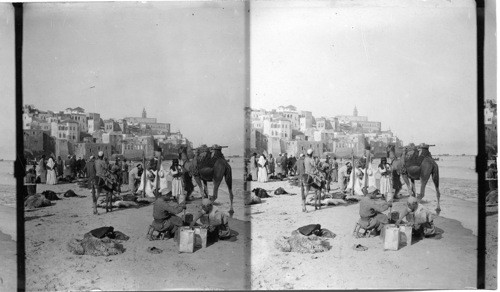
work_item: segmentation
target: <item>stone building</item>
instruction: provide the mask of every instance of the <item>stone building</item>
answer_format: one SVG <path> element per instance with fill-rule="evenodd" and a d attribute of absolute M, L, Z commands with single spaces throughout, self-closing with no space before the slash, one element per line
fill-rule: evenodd
<path fill-rule="evenodd" d="M 86 161 L 91 156 L 97 157 L 99 151 L 103 151 L 104 155 L 104 157 L 106 157 L 110 158 L 112 154 L 112 152 L 111 145 L 102 143 L 75 143 L 73 149 L 75 154 L 77 158 L 80 157 L 85 159 Z"/>
<path fill-rule="evenodd" d="M 29 130 L 23 130 L 23 132 L 24 148 L 34 153 L 43 151 L 43 131 L 41 130 L 35 129 L 31 129 Z"/>

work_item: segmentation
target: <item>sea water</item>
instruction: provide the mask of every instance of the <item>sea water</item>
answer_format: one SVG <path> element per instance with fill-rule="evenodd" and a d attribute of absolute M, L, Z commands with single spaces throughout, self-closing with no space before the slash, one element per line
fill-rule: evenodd
<path fill-rule="evenodd" d="M 474 156 L 441 156 L 439 161 L 436 161 L 439 167 L 440 183 L 440 190 L 443 195 L 447 195 L 470 201 L 477 201 L 477 175 L 475 171 L 475 160 Z M 15 188 L 16 182 L 13 174 L 14 170 L 14 165 L 13 161 L 0 161 L 0 205 L 15 207 Z M 229 158 L 232 169 L 233 186 L 233 190 L 239 188 L 243 188 L 244 161 L 242 157 L 237 158 Z M 429 180 L 427 186 L 433 189 L 434 187 L 432 180 Z M 170 166 L 170 162 L 165 162 L 164 167 Z M 417 183 L 417 188 L 420 186 Z"/>

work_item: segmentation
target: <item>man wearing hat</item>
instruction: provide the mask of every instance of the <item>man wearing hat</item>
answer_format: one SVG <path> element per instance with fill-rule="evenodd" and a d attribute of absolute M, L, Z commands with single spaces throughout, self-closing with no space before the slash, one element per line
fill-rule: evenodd
<path fill-rule="evenodd" d="M 211 148 L 211 154 L 212 152 L 211 158 L 215 160 L 215 159 L 222 158 L 224 159 L 224 156 L 222 152 L 222 147 L 217 144 L 214 144 Z"/>
<path fill-rule="evenodd" d="M 345 192 L 346 189 L 348 184 L 349 178 L 349 172 L 352 167 L 351 168 L 351 164 L 348 160 L 339 170 L 338 173 L 339 178 L 338 179 L 341 184 L 341 191 L 344 192 Z"/>
<path fill-rule="evenodd" d="M 187 208 L 185 202 L 180 204 L 175 201 L 171 195 L 171 193 L 166 194 L 168 195 L 161 196 L 157 198 L 153 205 L 153 217 L 154 219 L 151 225 L 153 229 L 161 233 L 166 233 L 167 237 L 170 238 L 175 237 L 177 240 L 178 236 L 178 231 L 179 227 L 183 226 L 184 222 L 183 218 L 180 217 L 179 214 Z M 148 234 L 148 239 L 152 240 L 152 230 Z"/>
<path fill-rule="evenodd" d="M 435 227 L 433 221 L 434 215 L 426 209 L 421 205 L 419 205 L 418 200 L 414 197 L 409 197 L 407 203 L 406 209 L 401 212 L 399 220 L 395 222 L 398 225 L 402 223 L 403 219 L 406 219 L 407 224 L 411 225 L 416 232 L 420 237 L 430 236 L 435 234 Z"/>
<path fill-rule="evenodd" d="M 129 189 L 131 190 L 132 194 L 135 194 L 137 192 L 140 182 L 143 170 L 142 165 L 143 164 L 137 163 L 136 165 L 129 173 L 128 179 L 129 183 Z"/>
<path fill-rule="evenodd" d="M 426 143 L 421 143 L 417 148 L 419 151 L 420 152 L 417 160 L 417 165 L 420 166 L 423 161 L 426 157 L 432 158 L 431 154 L 429 150 L 429 145 L 425 144 Z"/>
<path fill-rule="evenodd" d="M 371 186 L 367 190 L 367 195 L 363 197 L 360 201 L 360 208 L 359 212 L 360 216 L 360 220 L 358 222 L 359 226 L 367 231 L 376 229 L 379 233 L 384 225 L 389 223 L 389 218 L 383 213 L 391 207 L 392 207 L 392 202 L 386 202 L 381 200 L 377 200 L 376 197 L 379 192 L 375 187 Z"/>
<path fill-rule="evenodd" d="M 231 236 L 231 232 L 229 226 L 228 220 L 228 216 L 224 213 L 220 211 L 217 207 L 213 206 L 213 202 L 209 199 L 203 199 L 200 207 L 197 213 L 193 216 L 193 220 L 190 224 L 191 228 L 197 223 L 198 219 L 202 225 L 208 229 L 208 238 L 214 241 L 218 239 L 229 239 Z"/>

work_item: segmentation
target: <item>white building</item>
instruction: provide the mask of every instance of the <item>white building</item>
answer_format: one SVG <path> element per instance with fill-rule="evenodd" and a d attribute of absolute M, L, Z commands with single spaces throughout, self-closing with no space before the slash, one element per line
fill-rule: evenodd
<path fill-rule="evenodd" d="M 263 133 L 268 136 L 270 137 L 274 137 L 279 138 L 286 140 L 290 140 L 292 136 L 292 129 L 290 120 L 283 118 L 277 118 L 275 119 L 269 120 L 265 120 L 263 123 Z"/>

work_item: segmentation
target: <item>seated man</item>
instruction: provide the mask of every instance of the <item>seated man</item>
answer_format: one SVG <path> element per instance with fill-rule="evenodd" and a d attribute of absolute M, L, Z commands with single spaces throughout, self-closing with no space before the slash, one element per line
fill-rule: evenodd
<path fill-rule="evenodd" d="M 363 228 L 366 231 L 375 231 L 378 233 L 381 231 L 384 225 L 389 223 L 389 219 L 386 214 L 381 213 L 389 209 L 389 207 L 392 207 L 392 202 L 387 202 L 384 200 L 377 200 L 376 197 L 378 193 L 377 189 L 373 187 L 369 187 L 367 191 L 367 195 L 360 200 L 360 209 L 359 213 L 361 217 L 355 230 L 355 235 L 358 235 L 359 228 Z"/>
<path fill-rule="evenodd" d="M 219 239 L 223 240 L 231 238 L 231 233 L 228 222 L 228 216 L 224 213 L 220 211 L 215 207 L 210 199 L 203 199 L 201 207 L 197 214 L 194 215 L 193 220 L 190 224 L 191 227 L 194 227 L 199 218 L 202 225 L 208 229 L 208 239 L 214 240 Z"/>
<path fill-rule="evenodd" d="M 414 197 L 409 197 L 407 203 L 407 208 L 400 214 L 400 218 L 396 223 L 397 225 L 401 224 L 403 219 L 406 218 L 408 224 L 412 226 L 414 231 L 421 237 L 426 237 L 431 236 L 435 234 L 435 227 L 433 221 L 433 214 L 421 205 L 419 205 L 418 200 Z"/>
<path fill-rule="evenodd" d="M 178 237 L 178 232 L 179 227 L 183 226 L 184 222 L 182 218 L 177 215 L 187 208 L 185 203 L 179 204 L 174 200 L 170 193 L 168 194 L 157 198 L 153 205 L 153 216 L 154 220 L 148 233 L 148 239 L 153 240 L 153 231 L 158 231 L 159 235 L 163 233 L 167 234 L 167 238 Z"/>

